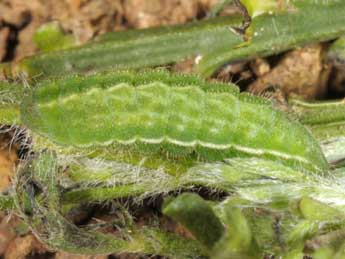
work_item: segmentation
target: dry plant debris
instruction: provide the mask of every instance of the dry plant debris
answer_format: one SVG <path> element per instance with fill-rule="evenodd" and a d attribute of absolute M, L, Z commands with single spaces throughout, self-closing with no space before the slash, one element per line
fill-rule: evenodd
<path fill-rule="evenodd" d="M 0 134 L 0 192 L 4 192 L 5 191 L 10 187 L 11 183 L 11 179 L 13 176 L 15 171 L 17 159 L 18 159 L 16 145 L 12 145 L 11 142 L 11 138 L 12 137 L 7 134 Z"/>

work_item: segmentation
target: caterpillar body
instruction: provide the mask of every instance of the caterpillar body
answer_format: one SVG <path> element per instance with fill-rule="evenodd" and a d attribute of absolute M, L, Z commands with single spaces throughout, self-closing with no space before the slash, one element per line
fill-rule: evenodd
<path fill-rule="evenodd" d="M 142 153 L 173 153 L 177 157 L 186 157 L 203 161 L 216 161 L 237 156 L 251 156 L 264 157 L 281 161 L 290 165 L 323 170 L 327 168 L 327 163 L 318 144 L 305 128 L 297 122 L 290 120 L 261 98 L 239 93 L 238 89 L 231 85 L 216 83 L 208 83 L 192 76 L 171 75 L 164 72 L 151 71 L 142 73 L 122 72 L 68 77 L 57 81 L 53 80 L 43 82 L 32 90 L 24 99 L 21 109 L 22 120 L 28 127 L 62 145 L 82 148 L 117 144 L 119 148 L 131 148 Z"/>

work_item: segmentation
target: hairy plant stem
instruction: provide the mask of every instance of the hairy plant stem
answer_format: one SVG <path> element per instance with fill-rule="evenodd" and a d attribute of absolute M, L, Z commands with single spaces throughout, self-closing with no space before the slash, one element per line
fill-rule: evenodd
<path fill-rule="evenodd" d="M 280 11 L 270 12 L 270 5 L 266 6 L 266 2 L 273 3 L 278 1 L 242 1 L 250 7 L 253 3 L 254 8 L 251 12 L 253 16 L 257 12 L 264 14 L 253 17 L 251 24 L 246 33 L 248 40 L 234 47 L 229 46 L 225 46 L 205 55 L 199 64 L 199 71 L 206 76 L 210 76 L 222 66 L 231 62 L 243 60 L 248 60 L 260 56 L 267 56 L 283 52 L 284 51 L 313 42 L 327 41 L 341 36 L 345 34 L 345 17 L 343 14 L 345 10 L 345 2 L 336 0 L 324 1 L 316 1 L 303 0 L 301 1 L 290 1 L 289 6 Z"/>
<path fill-rule="evenodd" d="M 223 46 L 234 46 L 242 42 L 242 37 L 230 31 L 230 28 L 234 26 L 240 26 L 243 17 L 238 16 L 234 17 L 220 17 L 190 24 L 185 25 L 169 26 L 139 30 L 131 30 L 105 34 L 82 46 L 75 47 L 59 51 L 54 51 L 25 58 L 15 65 L 12 71 L 12 77 L 24 73 L 30 78 L 34 76 L 45 77 L 55 77 L 61 75 L 67 75 L 73 73 L 87 73 L 91 71 L 95 71 L 133 69 L 140 69 L 144 67 L 149 67 L 169 64 L 204 55 L 213 49 Z"/>

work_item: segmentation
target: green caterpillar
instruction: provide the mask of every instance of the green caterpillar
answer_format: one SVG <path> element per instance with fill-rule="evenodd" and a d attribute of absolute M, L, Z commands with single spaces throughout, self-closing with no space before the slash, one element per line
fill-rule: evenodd
<path fill-rule="evenodd" d="M 194 161 L 218 161 L 226 158 L 240 156 L 255 156 L 278 160 L 295 167 L 301 166 L 313 170 L 327 170 L 327 163 L 317 143 L 307 131 L 298 123 L 290 120 L 261 98 L 239 93 L 237 88 L 230 85 L 215 83 L 208 83 L 192 76 L 170 75 L 165 72 L 153 72 L 139 73 L 123 72 L 69 77 L 55 81 L 43 81 L 26 96 L 21 107 L 21 120 L 29 128 L 61 145 L 81 148 L 109 146 L 114 145 L 115 149 L 130 150 L 138 153 L 169 157 Z"/>

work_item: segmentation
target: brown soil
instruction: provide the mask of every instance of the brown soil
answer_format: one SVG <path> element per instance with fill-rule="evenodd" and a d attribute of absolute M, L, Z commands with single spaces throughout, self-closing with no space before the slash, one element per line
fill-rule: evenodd
<path fill-rule="evenodd" d="M 0 193 L 8 190 L 11 184 L 11 179 L 13 178 L 16 167 L 16 163 L 18 158 L 17 151 L 17 145 L 12 141 L 12 137 L 11 134 L 0 134 Z"/>
<path fill-rule="evenodd" d="M 316 44 L 292 51 L 286 54 L 278 64 L 270 72 L 266 62 L 256 64 L 256 73 L 259 78 L 254 83 L 249 86 L 249 91 L 255 94 L 261 94 L 271 87 L 281 90 L 288 95 L 295 94 L 307 99 L 314 99 L 324 95 L 326 85 L 323 79 L 323 72 L 329 70 L 324 68 L 322 60 L 323 49 L 320 44 Z"/>

